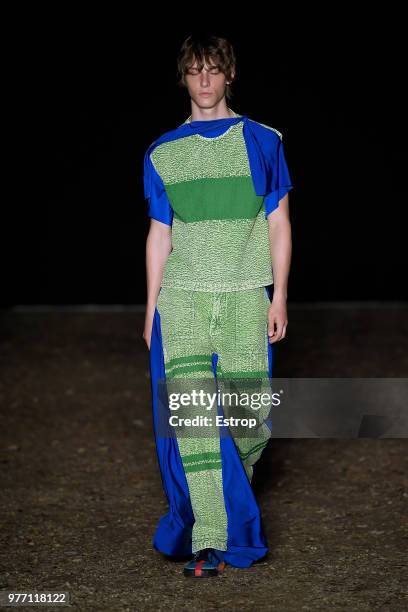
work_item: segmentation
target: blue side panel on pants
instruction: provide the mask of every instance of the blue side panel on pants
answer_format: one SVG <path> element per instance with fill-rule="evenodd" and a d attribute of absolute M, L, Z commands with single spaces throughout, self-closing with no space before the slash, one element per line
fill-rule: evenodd
<path fill-rule="evenodd" d="M 191 555 L 191 542 L 192 526 L 194 522 L 194 516 L 190 500 L 188 485 L 185 475 L 176 439 L 172 437 L 162 437 L 158 435 L 159 427 L 159 408 L 158 381 L 165 379 L 165 368 L 159 312 L 156 307 L 154 316 L 151 339 L 150 356 L 150 367 L 153 413 L 153 420 L 156 448 L 163 486 L 169 505 L 169 512 L 160 519 L 153 540 L 153 545 L 155 549 L 169 555 Z"/>

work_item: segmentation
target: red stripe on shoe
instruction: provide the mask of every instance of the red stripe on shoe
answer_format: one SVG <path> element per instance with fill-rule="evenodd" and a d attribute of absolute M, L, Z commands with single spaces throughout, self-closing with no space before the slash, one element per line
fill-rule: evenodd
<path fill-rule="evenodd" d="M 202 566 L 204 565 L 205 561 L 206 560 L 201 560 L 197 562 L 195 566 L 194 573 L 195 576 L 202 576 Z"/>

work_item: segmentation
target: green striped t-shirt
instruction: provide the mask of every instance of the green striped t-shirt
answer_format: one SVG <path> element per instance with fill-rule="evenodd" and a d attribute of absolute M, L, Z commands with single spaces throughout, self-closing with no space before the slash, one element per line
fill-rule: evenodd
<path fill-rule="evenodd" d="M 273 284 L 272 265 L 268 229 L 268 221 L 265 214 L 264 197 L 255 193 L 243 131 L 243 122 L 238 122 L 218 136 L 204 137 L 200 133 L 159 144 L 150 155 L 151 162 L 162 181 L 173 211 L 172 228 L 172 250 L 166 261 L 161 286 L 202 291 L 230 291 L 254 288 Z M 190 116 L 184 123 L 191 121 Z"/>

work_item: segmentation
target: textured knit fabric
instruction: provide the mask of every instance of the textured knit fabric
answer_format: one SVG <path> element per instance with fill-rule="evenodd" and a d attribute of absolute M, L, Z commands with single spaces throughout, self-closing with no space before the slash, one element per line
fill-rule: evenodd
<path fill-rule="evenodd" d="M 273 277 L 268 228 L 267 214 L 277 207 L 279 202 L 267 203 L 264 197 L 256 194 L 252 177 L 246 144 L 243 134 L 243 122 L 232 125 L 218 136 L 203 136 L 198 133 L 159 144 L 150 155 L 154 170 L 165 189 L 160 198 L 160 212 L 153 202 L 149 209 L 149 215 L 172 225 L 172 250 L 166 262 L 161 286 L 206 291 L 232 291 L 259 287 L 273 284 Z M 280 145 L 280 172 L 283 176 L 288 177 L 282 142 Z M 281 134 L 268 126 L 260 124 L 269 129 L 280 142 Z M 286 191 L 291 188 L 290 179 L 286 178 Z"/>
<path fill-rule="evenodd" d="M 255 389 L 266 391 L 269 380 L 269 365 L 267 331 L 267 312 L 270 302 L 264 287 L 232 292 L 204 292 L 162 287 L 157 302 L 157 309 L 160 315 L 165 375 L 172 393 L 177 389 L 178 393 L 189 393 L 198 386 L 209 393 L 215 393 L 217 381 L 220 393 L 230 390 L 229 381 L 233 380 L 237 392 L 251 394 Z M 192 553 L 207 547 L 228 551 L 228 517 L 224 500 L 224 487 L 220 441 L 220 427 L 215 425 L 214 412 L 201 407 L 193 406 L 180 411 L 183 417 L 192 417 L 205 414 L 212 418 L 212 425 L 185 428 L 175 427 L 178 447 L 187 481 L 195 520 L 192 530 Z M 271 435 L 271 429 L 267 422 L 271 406 L 267 404 L 255 411 L 250 407 L 237 409 L 234 405 L 224 407 L 224 416 L 256 417 L 257 425 L 247 436 L 248 427 L 239 429 L 233 426 L 229 428 L 248 478 L 251 482 L 254 463 L 258 460 Z M 216 362 L 213 376 L 213 355 L 217 356 Z"/>

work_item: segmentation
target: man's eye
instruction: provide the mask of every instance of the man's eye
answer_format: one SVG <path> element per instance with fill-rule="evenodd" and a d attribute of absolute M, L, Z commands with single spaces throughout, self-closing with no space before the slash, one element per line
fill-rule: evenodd
<path fill-rule="evenodd" d="M 187 70 L 187 74 L 188 74 L 192 75 L 199 74 L 200 71 L 196 68 L 191 68 Z M 212 74 L 218 74 L 220 71 L 219 67 L 214 67 L 209 70 L 209 72 Z"/>

